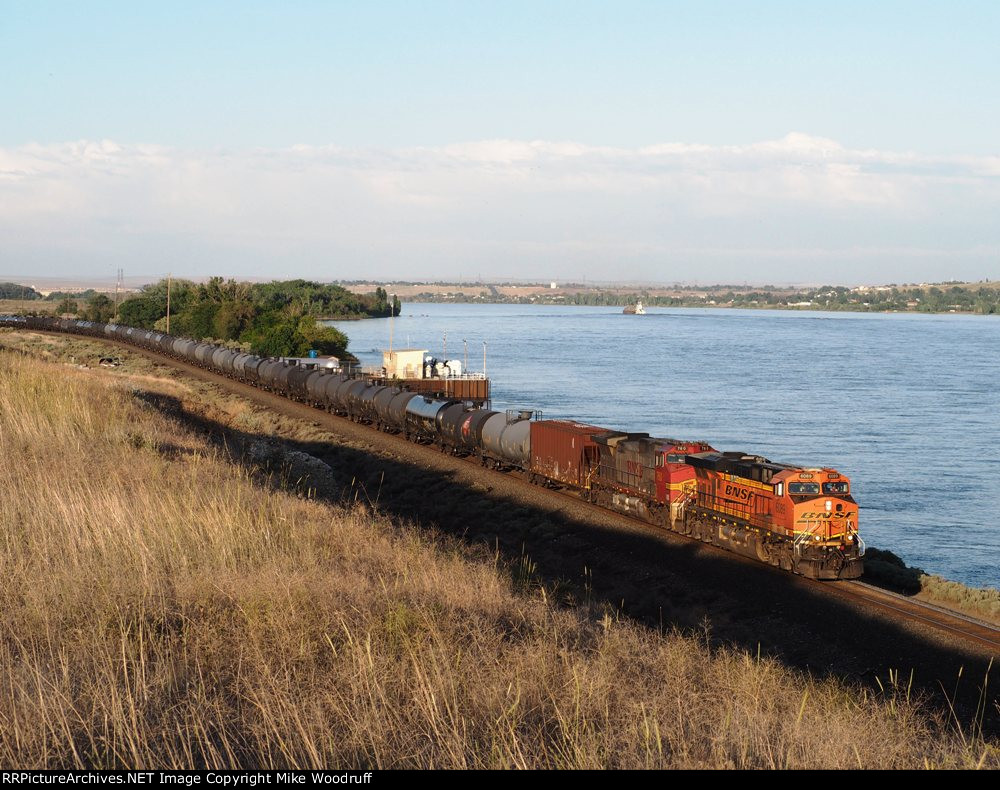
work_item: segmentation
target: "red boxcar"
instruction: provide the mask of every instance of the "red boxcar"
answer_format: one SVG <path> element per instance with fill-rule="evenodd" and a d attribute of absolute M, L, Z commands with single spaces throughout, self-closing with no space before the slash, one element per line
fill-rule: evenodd
<path fill-rule="evenodd" d="M 531 423 L 531 473 L 567 485 L 583 488 L 588 486 L 590 476 L 595 472 L 599 461 L 599 451 L 593 437 L 597 435 L 613 433 L 610 429 L 564 420 L 544 420 Z"/>

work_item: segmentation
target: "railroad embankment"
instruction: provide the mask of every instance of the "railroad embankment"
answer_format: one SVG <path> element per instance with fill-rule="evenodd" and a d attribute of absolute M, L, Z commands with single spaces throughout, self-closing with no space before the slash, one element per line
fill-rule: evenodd
<path fill-rule="evenodd" d="M 339 504 L 311 495 L 351 472 L 263 440 L 230 447 L 211 440 L 191 414 L 212 415 L 251 430 L 260 416 L 236 403 L 209 403 L 187 382 L 148 368 L 108 371 L 40 360 L 0 348 L 0 679 L 0 765 L 30 767 L 94 766 L 657 767 L 1000 767 L 999 745 L 913 700 L 906 678 L 887 679 L 882 694 L 831 678 L 817 679 L 770 658 L 712 644 L 694 634 L 658 632 L 585 602 L 571 607 L 533 575 L 531 560 L 513 563 L 382 510 L 376 493 L 359 491 L 354 502 Z M 83 347 L 51 341 L 63 358 Z"/>
<path fill-rule="evenodd" d="M 903 560 L 890 551 L 875 548 L 869 551 L 865 558 L 865 580 L 891 590 L 910 595 L 919 600 L 942 606 L 1000 625 L 1000 590 L 989 588 L 974 588 L 933 574 L 929 574 L 917 567 L 908 566 Z"/>

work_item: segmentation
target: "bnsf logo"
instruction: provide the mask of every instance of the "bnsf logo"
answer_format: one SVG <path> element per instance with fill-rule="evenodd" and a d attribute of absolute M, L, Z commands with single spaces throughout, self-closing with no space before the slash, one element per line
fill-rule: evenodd
<path fill-rule="evenodd" d="M 731 484 L 726 484 L 724 491 L 725 495 L 744 502 L 749 502 L 753 496 L 753 492 L 751 490 L 742 488 Z"/>
<path fill-rule="evenodd" d="M 641 477 L 644 473 L 644 467 L 640 462 L 628 460 L 626 462 L 626 470 L 628 474 L 635 475 Z"/>
<path fill-rule="evenodd" d="M 847 512 L 838 513 L 835 517 L 832 512 L 810 512 L 802 513 L 798 518 L 798 520 L 809 520 L 839 518 L 850 518 L 856 514 L 852 511 L 845 511 Z"/>

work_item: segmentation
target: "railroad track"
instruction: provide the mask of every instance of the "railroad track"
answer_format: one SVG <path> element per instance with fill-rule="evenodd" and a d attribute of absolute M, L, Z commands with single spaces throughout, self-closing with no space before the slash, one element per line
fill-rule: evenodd
<path fill-rule="evenodd" d="M 991 656 L 1000 657 L 1000 626 L 935 604 L 911 598 L 860 580 L 824 581 L 798 576 L 791 576 L 792 582 L 820 589 L 827 595 L 832 594 L 846 600 L 863 603 L 882 612 L 891 618 L 904 617 L 939 630 L 951 636 L 958 636 L 984 650 Z M 728 559 L 759 568 L 761 563 L 691 537 L 655 526 L 634 516 L 615 512 L 616 516 L 659 534 L 682 541 L 693 542 L 708 551 L 717 552 Z M 583 500 L 568 492 L 548 489 L 552 495 L 571 499 L 601 514 L 607 514 L 606 510 Z M 767 568 L 782 578 L 789 577 L 788 572 Z"/>
<path fill-rule="evenodd" d="M 385 433 L 317 408 L 227 377 L 170 356 L 110 339 L 86 337 L 91 341 L 121 347 L 159 363 L 185 372 L 204 381 L 211 382 L 265 406 L 298 418 L 323 423 L 341 435 L 354 434 L 371 443 L 377 439 L 384 449 L 395 448 L 429 453 L 438 459 L 449 458 L 458 464 L 472 466 L 489 475 L 495 475 L 508 482 L 514 481 L 532 492 L 567 501 L 576 509 L 586 510 L 606 521 L 611 520 L 648 534 L 652 533 L 674 541 L 697 544 L 700 551 L 715 552 L 729 560 L 775 573 L 795 584 L 802 584 L 878 612 L 893 621 L 903 618 L 938 631 L 951 639 L 959 638 L 988 655 L 1000 657 L 1000 626 L 942 607 L 889 591 L 861 581 L 821 581 L 791 575 L 691 537 L 654 526 L 639 518 L 599 507 L 563 490 L 542 488 L 530 483 L 519 473 L 508 473 L 483 468 L 475 459 L 444 455 L 431 446 L 415 444 L 400 436 Z M 64 333 L 33 329 L 38 334 L 66 335 Z"/>
<path fill-rule="evenodd" d="M 929 602 L 917 600 L 889 590 L 858 580 L 836 583 L 837 594 L 857 597 L 868 602 L 877 602 L 878 606 L 887 611 L 899 613 L 924 623 L 975 642 L 1000 658 L 1000 627 L 989 622 Z"/>

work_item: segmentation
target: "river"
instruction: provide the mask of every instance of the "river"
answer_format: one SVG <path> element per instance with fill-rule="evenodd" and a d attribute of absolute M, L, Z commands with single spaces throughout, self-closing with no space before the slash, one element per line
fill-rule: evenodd
<path fill-rule="evenodd" d="M 619 308 L 513 305 L 412 303 L 393 321 L 394 346 L 426 348 L 435 355 L 467 361 L 470 370 L 482 370 L 485 341 L 487 373 L 493 382 L 493 408 L 532 407 L 552 418 L 566 417 L 613 428 L 708 442 L 718 449 L 749 451 L 780 462 L 833 467 L 850 477 L 860 507 L 860 527 L 867 544 L 894 551 L 908 563 L 970 585 L 1000 587 L 1000 381 L 998 375 L 1000 316 L 832 313 L 801 311 L 648 308 L 645 316 L 625 316 Z M 330 322 L 350 336 L 350 349 L 366 364 L 381 365 L 381 350 L 389 344 L 390 319 Z"/>

